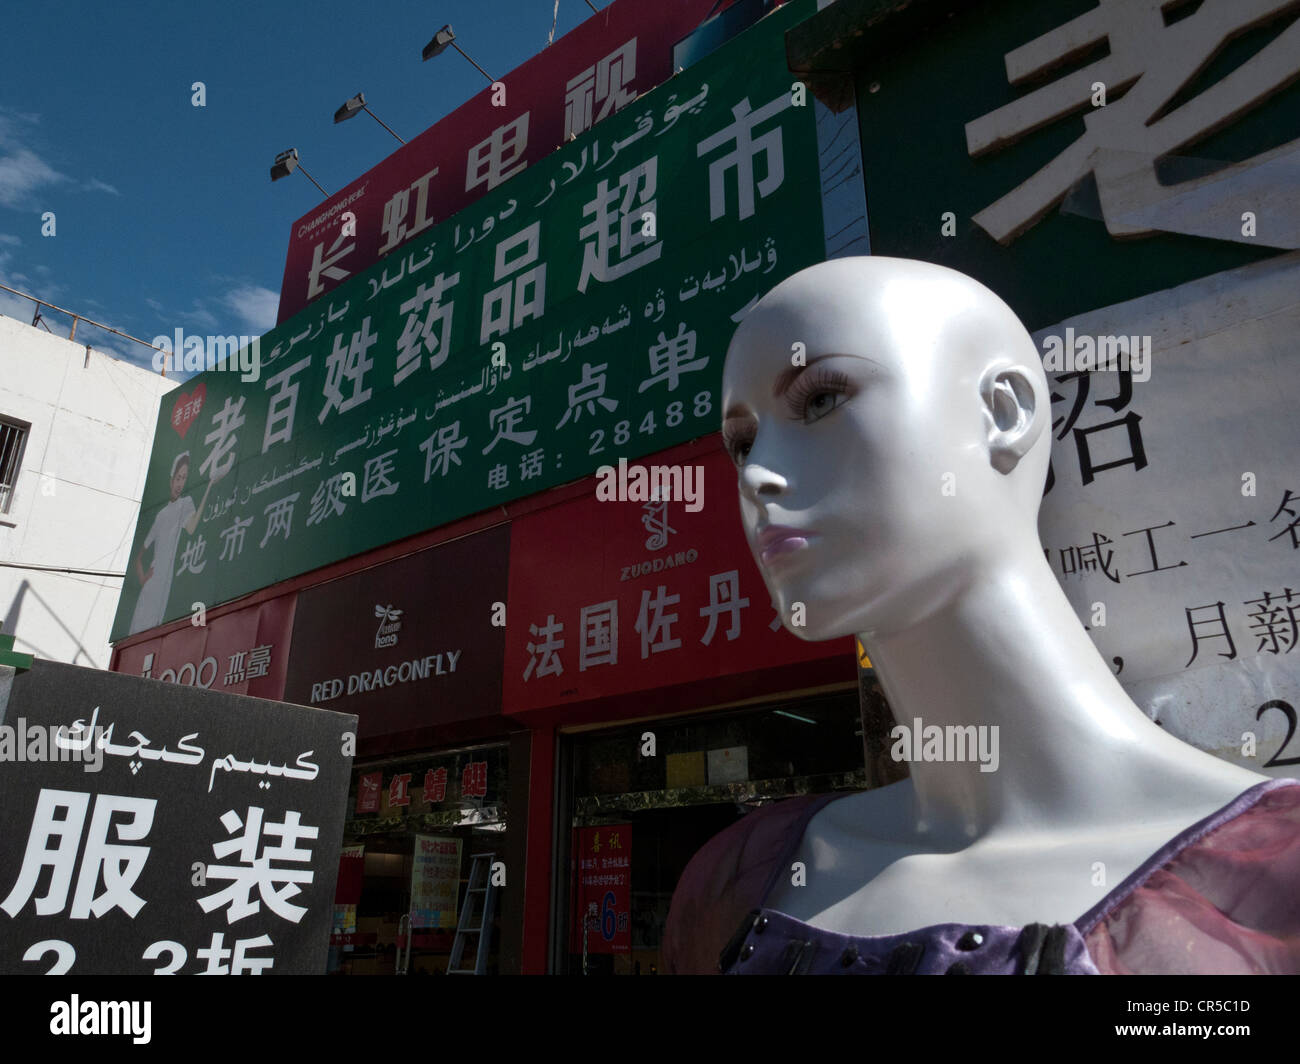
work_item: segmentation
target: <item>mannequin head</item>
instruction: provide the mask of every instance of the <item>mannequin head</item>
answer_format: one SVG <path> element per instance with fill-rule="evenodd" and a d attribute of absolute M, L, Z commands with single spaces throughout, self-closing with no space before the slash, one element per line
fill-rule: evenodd
<path fill-rule="evenodd" d="M 728 349 L 723 377 L 724 440 L 738 468 L 742 519 L 751 549 L 787 627 L 805 640 L 824 640 L 852 633 L 884 635 L 916 624 L 990 571 L 1042 559 L 1036 525 L 1050 447 L 1050 394 L 1036 346 L 1009 307 L 980 283 L 944 267 L 912 260 L 860 256 L 821 263 L 791 276 L 761 299 L 740 324 Z M 795 603 L 803 602 L 806 625 L 790 625 Z"/>

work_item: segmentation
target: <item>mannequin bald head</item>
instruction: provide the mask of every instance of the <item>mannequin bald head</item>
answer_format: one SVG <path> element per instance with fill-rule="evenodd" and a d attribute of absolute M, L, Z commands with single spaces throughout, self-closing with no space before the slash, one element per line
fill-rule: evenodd
<path fill-rule="evenodd" d="M 824 262 L 795 274 L 768 293 L 744 319 L 729 346 L 723 378 L 724 438 L 739 469 L 742 516 L 751 548 L 787 624 L 796 602 L 804 602 L 807 624 L 790 630 L 809 640 L 897 629 L 917 622 L 992 567 L 1041 554 L 1035 524 L 1050 452 L 1050 397 L 1036 347 L 1013 312 L 987 288 L 954 270 L 914 260 L 866 257 Z"/>

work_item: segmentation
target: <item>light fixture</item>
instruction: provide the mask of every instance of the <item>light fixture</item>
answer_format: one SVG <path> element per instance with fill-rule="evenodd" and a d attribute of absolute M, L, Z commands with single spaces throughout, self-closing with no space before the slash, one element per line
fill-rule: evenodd
<path fill-rule="evenodd" d="M 329 195 L 300 163 L 298 152 L 296 148 L 290 148 L 276 156 L 270 171 L 270 175 L 273 182 L 288 176 L 297 169 L 301 169 L 304 175 L 325 197 Z"/>
<path fill-rule="evenodd" d="M 367 113 L 396 139 L 403 144 L 407 142 L 373 113 L 366 104 L 364 93 L 359 92 L 353 97 L 347 100 L 334 114 L 334 120 L 335 124 L 341 123 L 363 111 Z"/>
<path fill-rule="evenodd" d="M 779 715 L 802 722 L 816 725 L 818 721 L 786 711 L 782 710 L 774 710 L 774 715 Z"/>
<path fill-rule="evenodd" d="M 422 57 L 426 61 L 442 53 L 448 47 L 452 47 L 468 61 L 491 82 L 496 83 L 494 79 L 476 62 L 455 43 L 455 35 L 452 27 L 448 24 L 439 29 L 432 40 L 423 48 Z"/>

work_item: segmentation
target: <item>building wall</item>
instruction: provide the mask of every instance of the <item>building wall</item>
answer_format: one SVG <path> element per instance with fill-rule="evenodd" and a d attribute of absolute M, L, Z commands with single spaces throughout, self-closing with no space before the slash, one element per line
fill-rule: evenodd
<path fill-rule="evenodd" d="M 28 422 L 30 427 L 9 513 L 0 515 L 0 562 L 125 572 L 161 397 L 179 382 L 5 317 L 0 317 L 0 415 Z M 109 667 L 109 630 L 121 588 L 121 579 L 38 571 L 0 566 L 0 620 L 4 631 L 16 635 L 15 649 L 46 659 L 99 668 Z"/>

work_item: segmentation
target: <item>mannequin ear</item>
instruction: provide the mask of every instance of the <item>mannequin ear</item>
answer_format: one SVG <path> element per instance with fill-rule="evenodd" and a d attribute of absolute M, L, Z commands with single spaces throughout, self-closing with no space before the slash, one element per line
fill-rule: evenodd
<path fill-rule="evenodd" d="M 1024 368 L 1016 365 L 995 365 L 988 368 L 981 379 L 980 388 L 991 463 L 1000 473 L 1009 474 L 1029 451 L 1042 433 L 1045 419 L 1032 377 Z"/>

